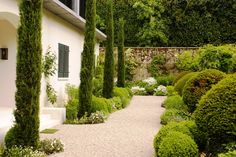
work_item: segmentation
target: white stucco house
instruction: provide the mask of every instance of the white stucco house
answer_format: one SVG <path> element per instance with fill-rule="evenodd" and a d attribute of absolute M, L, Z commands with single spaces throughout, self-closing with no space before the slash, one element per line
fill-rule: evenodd
<path fill-rule="evenodd" d="M 65 85 L 69 83 L 70 84 L 79 85 L 80 79 L 81 54 L 83 49 L 85 25 L 85 21 L 84 17 L 85 13 L 85 0 L 43 0 L 42 34 L 42 40 L 43 54 L 45 54 L 50 45 L 52 51 L 56 54 L 58 67 L 56 74 L 50 78 L 51 84 L 57 93 L 57 98 L 56 107 L 48 107 L 50 106 L 47 99 L 45 78 L 42 76 L 41 84 L 40 107 L 40 130 L 62 123 L 65 119 L 65 110 L 63 107 L 66 100 Z M 16 75 L 17 36 L 17 29 L 19 22 L 19 15 L 18 0 L 0 0 L 0 76 L 0 141 L 2 140 L 5 133 L 11 126 L 13 123 L 13 115 L 12 113 L 15 107 L 15 100 L 14 98 L 16 89 L 15 85 Z M 95 50 L 97 56 L 99 52 L 99 42 L 106 39 L 106 36 L 98 30 L 96 30 L 96 38 L 97 40 Z M 4 53 L 7 48 L 7 55 Z"/>

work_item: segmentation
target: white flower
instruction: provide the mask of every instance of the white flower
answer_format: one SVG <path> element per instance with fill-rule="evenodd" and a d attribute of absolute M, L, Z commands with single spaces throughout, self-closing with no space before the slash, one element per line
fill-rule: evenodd
<path fill-rule="evenodd" d="M 134 93 L 141 91 L 145 91 L 145 88 L 140 88 L 139 86 L 135 86 L 131 88 L 131 91 Z"/>
<path fill-rule="evenodd" d="M 160 91 L 166 94 L 167 94 L 167 90 L 165 86 L 161 85 L 156 88 L 158 89 L 153 89 L 157 92 Z"/>
<path fill-rule="evenodd" d="M 155 78 L 151 77 L 148 78 L 142 81 L 148 83 L 150 85 L 155 85 L 157 82 Z"/>

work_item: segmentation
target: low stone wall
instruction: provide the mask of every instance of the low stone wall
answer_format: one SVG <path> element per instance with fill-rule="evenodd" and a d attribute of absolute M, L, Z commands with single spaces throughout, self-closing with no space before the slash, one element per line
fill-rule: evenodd
<path fill-rule="evenodd" d="M 166 59 L 166 62 L 164 66 L 163 66 L 165 70 L 163 70 L 163 74 L 174 73 L 178 72 L 175 63 L 177 59 L 177 56 L 185 51 L 192 51 L 192 53 L 195 53 L 198 49 L 198 47 L 125 47 L 125 51 L 129 49 L 131 49 L 132 56 L 134 56 L 135 60 L 138 64 L 138 66 L 135 71 L 134 80 L 139 80 L 144 79 L 151 76 L 151 75 L 148 71 L 148 66 L 154 56 L 159 55 L 164 55 Z M 100 48 L 100 53 L 104 52 L 105 49 L 104 48 Z M 117 48 L 115 48 L 115 56 L 117 56 Z"/>

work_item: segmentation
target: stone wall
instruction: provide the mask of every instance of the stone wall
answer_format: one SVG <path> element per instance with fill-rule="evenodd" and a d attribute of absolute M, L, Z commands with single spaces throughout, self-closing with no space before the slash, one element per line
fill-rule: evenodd
<path fill-rule="evenodd" d="M 124 51 L 132 49 L 132 51 L 131 52 L 135 59 L 138 65 L 135 71 L 135 74 L 133 80 L 139 80 L 144 79 L 151 76 L 151 75 L 148 71 L 148 66 L 151 62 L 154 56 L 159 55 L 164 55 L 166 59 L 166 62 L 164 66 L 163 64 L 164 70 L 163 68 L 162 74 L 176 73 L 178 71 L 176 67 L 175 63 L 177 59 L 177 56 L 185 51 L 191 51 L 194 53 L 199 49 L 196 47 L 126 47 Z M 100 53 L 104 52 L 104 48 L 100 48 Z M 117 48 L 115 48 L 115 55 L 117 59 Z"/>

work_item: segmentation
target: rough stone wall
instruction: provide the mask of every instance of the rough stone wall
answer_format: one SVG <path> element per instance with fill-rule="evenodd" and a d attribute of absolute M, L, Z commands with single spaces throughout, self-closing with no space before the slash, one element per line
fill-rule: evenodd
<path fill-rule="evenodd" d="M 141 80 L 151 76 L 151 75 L 148 71 L 148 67 L 154 56 L 159 55 L 164 55 L 166 59 L 166 63 L 163 66 L 165 70 L 161 73 L 166 74 L 179 72 L 178 71 L 175 64 L 175 63 L 177 59 L 177 56 L 185 51 L 191 51 L 194 53 L 199 49 L 196 47 L 126 47 L 125 50 L 130 49 L 132 49 L 131 54 L 135 57 L 137 64 L 138 62 L 138 67 L 136 68 L 135 73 L 133 80 Z M 100 48 L 100 52 L 104 52 L 104 48 Z M 117 54 L 117 48 L 115 48 L 115 54 Z"/>

